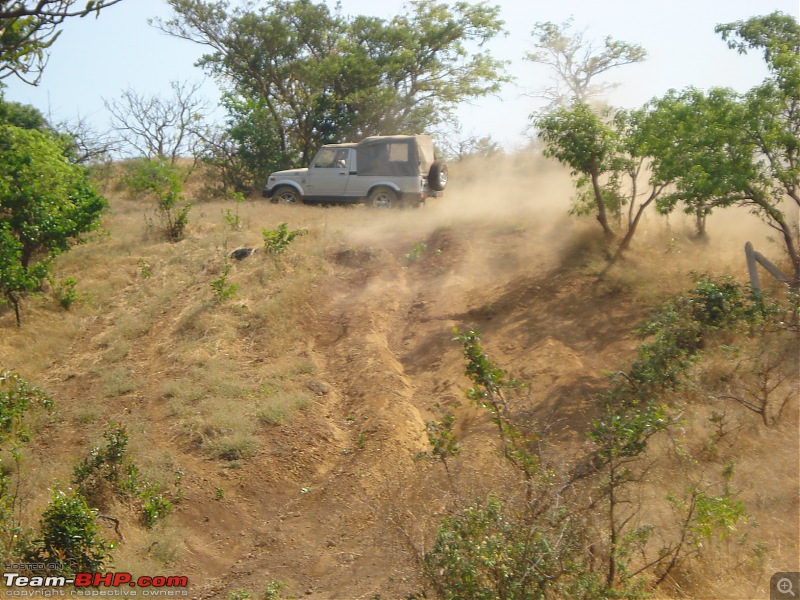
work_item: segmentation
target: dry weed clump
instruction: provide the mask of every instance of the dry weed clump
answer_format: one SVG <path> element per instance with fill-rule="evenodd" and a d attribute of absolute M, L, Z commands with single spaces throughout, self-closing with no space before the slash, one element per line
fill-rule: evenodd
<path fill-rule="evenodd" d="M 294 414 L 298 411 L 302 411 L 307 409 L 311 401 L 311 396 L 307 393 L 300 391 L 289 392 L 283 391 L 279 391 L 273 394 L 269 394 L 260 402 L 256 411 L 256 417 L 261 424 L 268 425 L 280 425 L 291 420 Z"/>

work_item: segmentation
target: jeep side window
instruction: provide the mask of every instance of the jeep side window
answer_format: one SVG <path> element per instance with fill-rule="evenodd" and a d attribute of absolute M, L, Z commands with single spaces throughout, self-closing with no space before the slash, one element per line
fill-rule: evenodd
<path fill-rule="evenodd" d="M 388 145 L 388 160 L 392 162 L 408 162 L 409 158 L 409 147 L 407 143 L 394 143 Z"/>
<path fill-rule="evenodd" d="M 337 168 L 345 168 L 347 165 L 347 159 L 349 154 L 349 150 L 337 150 L 334 160 L 334 166 Z"/>
<path fill-rule="evenodd" d="M 337 166 L 335 163 L 337 152 L 331 148 L 322 148 L 319 152 L 314 162 L 314 168 L 334 168 Z"/>

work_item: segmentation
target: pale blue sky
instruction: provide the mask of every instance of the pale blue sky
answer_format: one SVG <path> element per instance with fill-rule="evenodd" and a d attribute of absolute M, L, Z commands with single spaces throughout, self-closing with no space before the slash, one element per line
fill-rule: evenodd
<path fill-rule="evenodd" d="M 506 86 L 498 97 L 484 98 L 459 110 L 464 135 L 491 135 L 510 149 L 523 142 L 529 114 L 541 104 L 527 94 L 547 82 L 549 74 L 545 69 L 522 59 L 532 47 L 531 29 L 536 21 L 561 22 L 574 15 L 575 28 L 586 29 L 586 38 L 600 41 L 606 36 L 643 45 L 649 56 L 643 64 L 626 66 L 610 73 L 610 79 L 622 85 L 609 97 L 612 105 L 636 107 L 672 88 L 726 86 L 742 91 L 761 81 L 766 74 L 760 55 L 742 56 L 729 48 L 714 31 L 715 24 L 740 20 L 778 10 L 800 17 L 800 0 L 548 0 L 500 0 L 499 5 L 509 34 L 492 42 L 491 49 L 496 58 L 512 61 L 508 71 L 518 79 L 515 84 Z M 174 80 L 200 82 L 205 76 L 193 64 L 202 53 L 202 47 L 169 37 L 147 24 L 147 18 L 171 16 L 166 0 L 127 0 L 103 12 L 98 18 L 73 19 L 65 26 L 62 36 L 53 47 L 51 59 L 38 88 L 7 79 L 6 99 L 31 104 L 58 120 L 84 117 L 101 129 L 108 128 L 108 117 L 102 99 L 116 99 L 128 87 L 141 95 L 159 94 L 170 97 L 169 83 Z M 402 11 L 402 0 L 341 0 L 345 14 L 367 14 L 387 18 Z M 217 101 L 216 83 L 207 80 L 202 92 L 212 103 Z"/>

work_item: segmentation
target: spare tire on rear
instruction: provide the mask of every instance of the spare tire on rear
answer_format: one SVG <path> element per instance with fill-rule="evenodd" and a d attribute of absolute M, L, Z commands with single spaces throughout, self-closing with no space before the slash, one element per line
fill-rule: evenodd
<path fill-rule="evenodd" d="M 442 191 L 445 189 L 448 179 L 448 169 L 444 161 L 434 161 L 431 166 L 428 177 L 428 184 L 431 189 L 435 191 Z"/>

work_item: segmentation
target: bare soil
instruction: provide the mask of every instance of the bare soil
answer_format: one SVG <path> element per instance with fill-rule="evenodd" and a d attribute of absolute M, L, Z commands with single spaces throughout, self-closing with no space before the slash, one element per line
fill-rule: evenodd
<path fill-rule="evenodd" d="M 546 443 L 549 458 L 567 464 L 586 443 L 583 432 L 597 409 L 593 395 L 607 383 L 605 372 L 619 369 L 636 349 L 635 325 L 666 295 L 689 287 L 689 270 L 746 276 L 743 247 L 746 240 L 777 253 L 766 229 L 750 215 L 724 216 L 710 223 L 711 241 L 699 247 L 682 221 L 649 215 L 629 260 L 600 280 L 596 224 L 567 216 L 571 192 L 568 174 L 533 160 L 498 164 L 495 180 L 480 186 L 470 165 L 454 166 L 447 196 L 417 211 L 383 212 L 370 209 L 274 206 L 256 198 L 241 205 L 202 201 L 192 209 L 188 238 L 172 245 L 146 230 L 147 204 L 109 189 L 113 210 L 105 226 L 110 233 L 72 251 L 58 266 L 65 275 L 76 274 L 87 297 L 68 313 L 42 298 L 24 305 L 24 326 L 18 332 L 8 311 L 0 316 L 0 367 L 14 369 L 53 395 L 58 405 L 56 417 L 41 422 L 35 439 L 26 449 L 23 516 L 33 527 L 55 481 L 68 486 L 72 465 L 97 443 L 108 420 L 125 423 L 131 435 L 131 457 L 173 491 L 180 486 L 182 499 L 162 525 L 146 531 L 123 502 L 103 509 L 122 519 L 122 534 L 113 569 L 141 574 L 187 575 L 192 598 L 226 598 L 237 589 L 260 597 L 270 580 L 286 583 L 282 596 L 327 599 L 406 598 L 425 589 L 418 560 L 431 546 L 439 520 L 459 501 L 502 492 L 508 471 L 499 457 L 488 416 L 465 400 L 464 362 L 452 329 L 476 326 L 492 359 L 528 383 L 532 417 L 552 423 Z M 766 598 L 771 572 L 798 569 L 798 403 L 793 401 L 776 429 L 759 428 L 756 417 L 729 407 L 738 429 L 738 486 L 758 529 L 748 530 L 752 541 L 767 541 L 771 550 L 757 570 L 730 568 L 745 553 L 723 544 L 679 592 L 685 597 Z M 260 252 L 232 266 L 230 281 L 240 286 L 233 301 L 215 305 L 208 283 L 220 275 L 226 254 L 239 246 L 261 246 L 260 231 L 284 223 L 308 230 L 278 267 Z M 440 463 L 419 456 L 429 450 L 424 424 L 441 418 L 443 407 L 455 411 L 463 453 L 452 463 L 457 492 L 448 484 Z M 263 419 L 264 406 L 281 394 L 302 399 L 280 419 Z M 232 440 L 241 431 L 250 451 L 223 457 L 213 455 L 214 444 Z M 237 209 L 242 227 L 234 231 L 221 214 Z M 664 598 L 679 591 L 657 591 Z"/>

